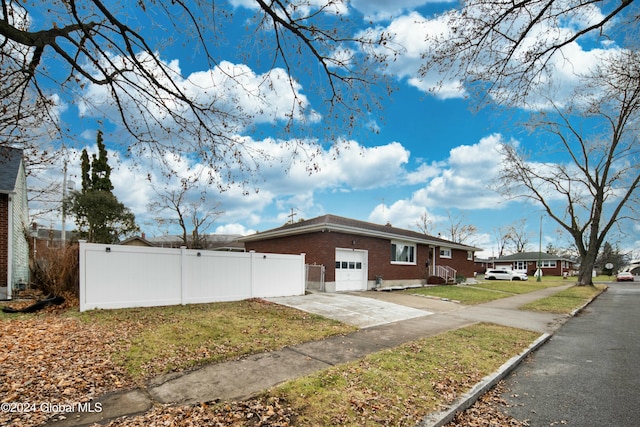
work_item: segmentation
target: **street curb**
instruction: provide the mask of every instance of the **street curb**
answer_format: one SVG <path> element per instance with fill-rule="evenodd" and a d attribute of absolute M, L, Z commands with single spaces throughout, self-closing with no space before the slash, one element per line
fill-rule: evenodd
<path fill-rule="evenodd" d="M 485 377 L 469 391 L 462 396 L 449 406 L 449 409 L 427 415 L 416 427 L 440 427 L 452 421 L 456 414 L 465 410 L 472 406 L 480 397 L 505 377 L 519 365 L 528 355 L 536 350 L 548 341 L 552 336 L 552 334 L 546 333 L 542 335 L 520 354 L 512 358 L 500 367 L 497 371 L 490 375 Z M 580 313 L 600 295 L 608 290 L 608 286 L 602 291 L 578 308 L 574 310 L 568 315 L 567 320 L 575 316 Z"/>
<path fill-rule="evenodd" d="M 546 333 L 542 335 L 520 354 L 513 357 L 505 363 L 494 373 L 485 377 L 469 391 L 451 404 L 449 409 L 427 415 L 416 427 L 440 427 L 452 421 L 456 414 L 469 408 L 477 401 L 479 397 L 485 393 L 505 377 L 527 357 L 531 353 L 536 350 L 550 339 L 553 334 Z"/>

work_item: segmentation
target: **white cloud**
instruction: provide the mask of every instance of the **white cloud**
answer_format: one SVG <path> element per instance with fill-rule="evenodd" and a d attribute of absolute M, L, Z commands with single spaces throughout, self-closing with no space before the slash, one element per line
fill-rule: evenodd
<path fill-rule="evenodd" d="M 394 185 L 404 173 L 403 167 L 408 161 L 410 153 L 398 141 L 381 146 L 365 147 L 354 141 L 340 141 L 326 150 L 309 142 L 275 141 L 267 140 L 253 143 L 254 149 L 264 151 L 268 157 L 283 160 L 281 164 L 273 162 L 262 166 L 259 177 L 264 181 L 258 185 L 262 188 L 272 189 L 276 192 L 287 194 L 296 194 L 310 190 L 336 190 L 344 188 L 350 190 L 369 189 Z M 292 157 L 292 143 L 297 145 L 297 154 Z"/>
<path fill-rule="evenodd" d="M 158 62 L 149 55 L 141 52 L 137 58 L 160 83 L 168 87 L 180 87 L 186 96 L 206 112 L 198 118 L 212 129 L 217 129 L 223 138 L 231 137 L 255 124 L 285 122 L 291 120 L 315 123 L 321 119 L 320 115 L 312 109 L 298 82 L 290 80 L 285 70 L 278 68 L 259 74 L 246 65 L 223 61 L 213 69 L 194 72 L 184 77 L 178 60 L 162 60 Z M 176 139 L 191 147 L 199 147 L 193 140 L 200 137 L 195 126 L 190 132 L 185 131 L 185 122 L 197 123 L 193 113 L 186 104 L 172 95 L 158 90 L 141 77 L 129 72 L 126 76 L 136 87 L 118 91 L 119 107 L 115 102 L 109 88 L 102 85 L 88 84 L 77 103 L 80 116 L 107 117 L 116 125 L 122 125 L 119 121 L 121 113 L 130 120 L 130 125 L 136 124 L 144 129 L 149 126 L 154 138 L 161 144 L 166 142 L 170 146 L 177 147 L 181 145 Z M 112 63 L 128 62 L 127 58 L 113 57 Z M 167 137 L 167 131 L 174 133 Z"/>
<path fill-rule="evenodd" d="M 497 176 L 501 166 L 501 159 L 498 149 L 504 141 L 501 135 L 495 134 L 482 139 L 476 144 L 456 147 L 451 150 L 445 166 L 441 170 L 439 174 L 427 182 L 426 186 L 414 193 L 412 199 L 415 203 L 429 207 L 435 206 L 452 207 L 464 209 L 498 208 L 505 201 L 499 194 L 489 188 L 490 184 Z"/>
<path fill-rule="evenodd" d="M 407 182 L 410 184 L 414 184 L 423 183 L 432 178 L 437 176 L 440 172 L 442 168 L 446 165 L 444 162 L 434 162 L 431 164 L 427 164 L 423 163 L 419 165 L 417 169 L 407 174 Z"/>
<path fill-rule="evenodd" d="M 310 143 L 304 145 L 303 153 L 319 149 L 314 160 L 320 166 L 317 171 L 309 174 L 307 160 L 302 154 L 288 162 L 269 162 L 261 158 L 257 160 L 260 173 L 254 177 L 255 187 L 232 184 L 220 193 L 216 184 L 225 179 L 205 165 L 184 157 L 167 154 L 166 160 L 175 174 L 168 178 L 163 175 L 156 161 L 148 157 L 139 159 L 135 165 L 130 159 L 122 158 L 114 151 L 109 150 L 110 165 L 118 164 L 111 176 L 115 196 L 135 213 L 137 222 L 151 235 L 166 232 L 154 219 L 158 213 L 148 211 L 148 204 L 156 197 L 152 184 L 160 191 L 166 186 L 177 189 L 183 179 L 192 182 L 194 175 L 204 178 L 193 187 L 189 197 L 197 200 L 205 190 L 205 196 L 211 206 L 220 203 L 218 210 L 223 212 L 214 225 L 230 230 L 242 223 L 257 225 L 266 222 L 285 223 L 292 207 L 296 209 L 297 218 L 310 218 L 309 213 L 324 210 L 316 203 L 317 192 L 352 191 L 397 185 L 404 174 L 404 166 L 409 158 L 409 152 L 398 142 L 376 147 L 364 147 L 353 141 L 343 141 L 327 149 L 320 149 Z M 247 138 L 246 142 L 255 150 L 264 150 L 267 157 L 283 159 L 291 156 L 291 141 L 253 141 Z M 79 160 L 74 160 L 69 173 L 79 178 Z M 266 210 L 269 206 L 275 207 L 280 213 L 280 217 L 270 218 Z M 214 179 L 210 185 L 205 178 L 210 176 Z M 94 153 L 95 145 L 87 148 Z"/>
<path fill-rule="evenodd" d="M 416 222 L 425 211 L 434 225 L 446 221 L 446 217 L 438 214 L 438 210 L 457 208 L 466 211 L 478 209 L 498 209 L 506 205 L 505 199 L 497 193 L 489 189 L 492 180 L 496 178 L 501 164 L 500 156 L 498 149 L 504 141 L 501 135 L 495 134 L 484 138 L 475 144 L 456 147 L 451 150 L 447 160 L 429 165 L 423 164 L 415 171 L 408 174 L 408 183 L 413 184 L 423 182 L 425 186 L 411 194 L 410 198 L 400 199 L 388 206 L 383 204 L 376 206 L 369 216 L 370 220 L 379 223 L 391 222 L 395 226 L 405 228 L 416 229 Z"/>
<path fill-rule="evenodd" d="M 421 215 L 426 212 L 428 218 L 433 220 L 437 217 L 433 214 L 422 205 L 416 203 L 412 200 L 398 200 L 389 206 L 382 204 L 377 205 L 370 214 L 368 220 L 375 223 L 382 224 L 390 223 L 395 227 L 410 229 L 418 231 L 417 222 Z"/>
<path fill-rule="evenodd" d="M 239 235 L 248 235 L 253 234 L 257 231 L 249 228 L 247 228 L 243 225 L 238 223 L 230 223 L 218 226 L 215 229 L 214 234 Z"/>
<path fill-rule="evenodd" d="M 365 15 L 366 19 L 377 21 L 396 17 L 406 12 L 427 4 L 434 3 L 453 2 L 453 0 L 396 0 L 392 1 L 384 0 L 351 0 L 350 5 Z"/>
<path fill-rule="evenodd" d="M 383 34 L 390 34 L 397 51 L 393 57 L 389 51 L 390 43 L 383 49 L 376 50 L 377 54 L 387 57 L 385 72 L 392 75 L 425 93 L 429 93 L 440 99 L 460 98 L 466 95 L 466 91 L 460 80 L 455 77 L 456 70 L 439 71 L 435 68 L 430 69 L 425 73 L 424 67 L 430 53 L 439 46 L 441 40 L 451 37 L 451 28 L 460 24 L 451 24 L 450 19 L 460 18 L 454 12 L 429 18 L 410 10 L 426 1 L 386 2 L 370 2 L 362 0 L 353 5 L 366 13 L 375 14 L 376 9 L 380 10 L 379 16 L 395 16 L 386 26 L 379 26 L 368 30 L 371 38 L 376 40 Z M 527 108 L 549 107 L 548 97 L 552 97 L 558 106 L 568 101 L 573 91 L 580 82 L 578 75 L 583 74 L 600 62 L 603 54 L 612 49 L 616 49 L 615 44 L 604 44 L 594 47 L 571 41 L 552 57 L 537 81 L 532 81 L 532 90 L 527 102 Z M 520 70 L 530 56 L 529 49 L 543 45 L 550 45 L 560 37 L 566 37 L 574 32 L 577 24 L 584 25 L 602 18 L 602 12 L 596 7 L 581 9 L 581 15 L 572 16 L 559 27 L 552 27 L 541 23 L 534 27 L 521 43 L 518 51 L 513 55 L 510 69 Z M 476 75 L 493 75 L 491 67 L 501 49 L 497 44 L 492 51 L 494 56 L 480 56 L 469 70 Z M 507 88 L 493 94 L 497 99 L 511 95 Z M 377 3 L 389 3 L 390 7 L 386 8 Z M 490 61 L 484 64 L 479 60 L 486 58 Z M 397 15 L 398 11 L 406 11 L 404 15 Z"/>
<path fill-rule="evenodd" d="M 430 49 L 426 38 L 432 38 L 450 32 L 446 20 L 441 18 L 429 19 L 416 12 L 412 12 L 392 20 L 386 27 L 373 28 L 368 30 L 369 36 L 376 40 L 384 34 L 391 35 L 393 45 L 397 47 L 398 52 L 392 58 L 388 43 L 385 47 L 376 50 L 377 54 L 383 57 L 387 57 L 385 72 L 395 76 L 399 79 L 406 79 L 408 84 L 425 93 L 430 93 L 441 99 L 459 98 L 465 95 L 463 87 L 457 79 L 451 79 L 434 71 L 429 71 L 425 76 L 420 72 L 424 64 L 424 53 Z"/>

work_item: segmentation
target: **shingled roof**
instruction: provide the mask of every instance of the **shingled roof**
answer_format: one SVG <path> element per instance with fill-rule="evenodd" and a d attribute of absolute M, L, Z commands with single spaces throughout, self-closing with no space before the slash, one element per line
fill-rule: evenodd
<path fill-rule="evenodd" d="M 17 180 L 23 155 L 23 150 L 9 147 L 0 147 L 0 193 L 8 194 L 15 192 L 16 180 Z"/>
<path fill-rule="evenodd" d="M 255 241 L 321 231 L 330 231 L 374 237 L 403 240 L 421 244 L 467 250 L 479 251 L 482 249 L 453 242 L 414 231 L 394 227 L 390 225 L 382 225 L 328 214 L 311 219 L 289 224 L 273 229 L 246 236 L 238 240 L 245 242 Z"/>
<path fill-rule="evenodd" d="M 544 252 L 522 252 L 509 255 L 503 256 L 495 260 L 496 262 L 507 261 L 538 261 L 538 259 L 545 261 L 550 260 L 560 260 L 571 261 L 570 259 L 559 255 L 551 254 Z"/>

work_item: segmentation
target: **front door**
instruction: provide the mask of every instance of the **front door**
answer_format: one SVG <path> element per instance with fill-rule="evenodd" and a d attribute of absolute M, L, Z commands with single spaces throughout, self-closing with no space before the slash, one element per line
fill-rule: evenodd
<path fill-rule="evenodd" d="M 368 252 L 365 250 L 342 249 L 336 248 L 335 275 L 336 287 L 336 291 L 344 291 L 367 290 L 367 264 Z"/>

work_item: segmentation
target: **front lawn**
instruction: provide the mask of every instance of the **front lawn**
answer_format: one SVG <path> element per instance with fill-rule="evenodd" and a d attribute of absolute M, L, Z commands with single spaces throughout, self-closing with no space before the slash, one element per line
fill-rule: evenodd
<path fill-rule="evenodd" d="M 116 363 L 124 367 L 134 379 L 142 379 L 169 372 L 183 370 L 198 365 L 231 360 L 244 355 L 265 352 L 308 341 L 317 340 L 333 335 L 349 333 L 358 328 L 329 319 L 258 299 L 233 302 L 109 310 L 95 310 L 75 314 L 83 322 L 123 332 L 122 348 L 118 348 L 112 355 Z"/>
<path fill-rule="evenodd" d="M 429 413 L 439 410 L 442 406 L 450 403 L 508 360 L 528 347 L 540 335 L 533 332 L 490 324 L 478 324 L 412 342 L 387 350 L 372 354 L 360 360 L 337 366 L 312 375 L 291 381 L 265 393 L 264 400 L 276 398 L 291 408 L 297 415 L 295 425 L 414 425 Z"/>

